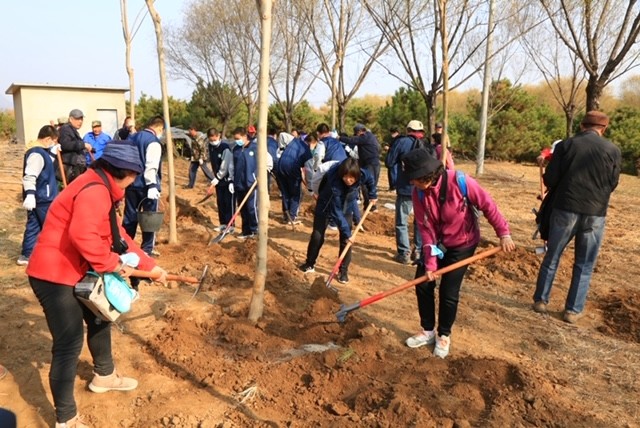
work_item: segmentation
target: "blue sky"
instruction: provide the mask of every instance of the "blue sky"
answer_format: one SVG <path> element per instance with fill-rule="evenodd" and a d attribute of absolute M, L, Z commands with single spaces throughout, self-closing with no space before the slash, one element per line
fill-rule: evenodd
<path fill-rule="evenodd" d="M 23 0 L 4 2 L 0 9 L 2 20 L 0 27 L 1 52 L 4 63 L 0 67 L 0 109 L 13 108 L 12 98 L 4 92 L 13 82 L 115 86 L 128 87 L 128 79 L 125 68 L 125 49 L 120 18 L 119 0 L 89 0 L 79 1 Z M 147 16 L 134 39 L 132 47 L 132 61 L 135 73 L 137 98 L 142 92 L 158 98 L 161 94 L 160 88 L 155 36 L 151 19 Z M 183 9 L 188 2 L 180 0 L 157 0 L 155 5 L 164 23 L 177 25 L 181 22 Z M 359 93 L 359 97 L 368 93 L 392 94 L 399 85 L 397 81 L 388 77 L 381 79 L 382 71 L 369 76 Z M 187 82 L 168 79 L 170 96 L 189 100 L 193 89 Z M 308 98 L 312 104 L 319 105 L 328 98 L 329 92 L 322 83 L 317 83 Z M 146 10 L 145 0 L 128 0 L 130 26 L 140 9 Z"/>

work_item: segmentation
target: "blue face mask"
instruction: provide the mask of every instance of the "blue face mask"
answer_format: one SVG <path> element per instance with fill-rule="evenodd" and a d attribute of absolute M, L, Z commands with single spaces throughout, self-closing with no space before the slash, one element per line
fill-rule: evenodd
<path fill-rule="evenodd" d="M 239 139 L 240 140 L 235 140 L 235 144 L 238 146 L 242 146 L 244 145 L 244 141 L 243 141 Z"/>

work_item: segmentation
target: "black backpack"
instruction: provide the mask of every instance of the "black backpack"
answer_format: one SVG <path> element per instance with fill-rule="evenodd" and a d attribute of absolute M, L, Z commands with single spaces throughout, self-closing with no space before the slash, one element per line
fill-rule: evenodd
<path fill-rule="evenodd" d="M 412 150 L 420 148 L 426 150 L 429 154 L 429 155 L 435 159 L 437 159 L 437 156 L 436 151 L 434 147 L 431 143 L 423 141 L 423 140 L 416 137 L 412 135 L 407 135 L 407 137 L 413 140 L 412 146 L 411 149 Z"/>

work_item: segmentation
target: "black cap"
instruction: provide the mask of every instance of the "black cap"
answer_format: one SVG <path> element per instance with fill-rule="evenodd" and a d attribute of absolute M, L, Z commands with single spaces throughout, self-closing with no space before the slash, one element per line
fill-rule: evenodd
<path fill-rule="evenodd" d="M 401 158 L 401 163 L 402 171 L 407 179 L 410 180 L 428 176 L 436 172 L 442 163 L 433 157 L 425 149 L 420 148 L 410 151 Z"/>

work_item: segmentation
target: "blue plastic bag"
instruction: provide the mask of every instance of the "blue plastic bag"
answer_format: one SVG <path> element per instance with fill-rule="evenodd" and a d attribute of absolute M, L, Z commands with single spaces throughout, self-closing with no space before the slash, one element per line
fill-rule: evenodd
<path fill-rule="evenodd" d="M 139 297 L 137 292 L 131 288 L 119 274 L 115 273 L 105 273 L 103 276 L 105 295 L 110 304 L 120 313 L 125 313 L 130 311 L 132 303 Z"/>

